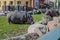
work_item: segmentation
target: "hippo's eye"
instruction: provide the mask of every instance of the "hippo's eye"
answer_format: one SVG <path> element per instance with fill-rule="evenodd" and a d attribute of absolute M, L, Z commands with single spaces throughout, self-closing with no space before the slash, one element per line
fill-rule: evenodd
<path fill-rule="evenodd" d="M 60 40 L 60 37 L 57 39 Z"/>

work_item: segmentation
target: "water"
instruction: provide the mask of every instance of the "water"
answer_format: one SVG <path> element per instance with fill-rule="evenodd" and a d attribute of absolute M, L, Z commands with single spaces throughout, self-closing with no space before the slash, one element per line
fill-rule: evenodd
<path fill-rule="evenodd" d="M 56 27 L 58 28 L 52 30 L 45 35 L 41 37 L 40 37 L 36 40 L 58 40 L 59 37 L 60 39 L 60 26 Z"/>

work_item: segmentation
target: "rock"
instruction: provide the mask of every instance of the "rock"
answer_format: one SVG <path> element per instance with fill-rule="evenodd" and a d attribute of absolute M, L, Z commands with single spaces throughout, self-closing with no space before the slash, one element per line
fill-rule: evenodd
<path fill-rule="evenodd" d="M 47 28 L 46 25 L 41 24 L 37 23 L 36 24 L 30 25 L 28 29 L 28 34 L 31 33 L 38 33 L 36 34 L 41 35 L 39 33 L 40 31 L 44 33 L 43 34 L 47 32 Z M 39 32 L 36 32 L 36 29 L 39 29 Z"/>
<path fill-rule="evenodd" d="M 48 16 L 49 15 L 44 15 L 42 19 L 41 25 L 42 24 L 47 25 L 48 22 L 52 20 L 52 17 Z"/>
<path fill-rule="evenodd" d="M 7 39 L 10 40 L 21 40 L 21 38 L 13 38 L 11 39 Z"/>
<path fill-rule="evenodd" d="M 57 17 L 53 17 L 53 20 L 48 22 L 48 24 L 47 25 L 49 30 L 51 30 L 55 28 L 56 28 L 59 23 L 59 18 Z"/>
<path fill-rule="evenodd" d="M 46 25 L 41 24 L 37 22 L 37 23 L 30 25 L 28 29 L 28 35 L 26 37 L 27 40 L 36 40 L 38 37 L 43 35 L 47 33 L 47 29 Z"/>
<path fill-rule="evenodd" d="M 26 40 L 36 40 L 39 36 L 35 33 L 32 33 L 28 34 L 24 37 L 26 37 Z"/>

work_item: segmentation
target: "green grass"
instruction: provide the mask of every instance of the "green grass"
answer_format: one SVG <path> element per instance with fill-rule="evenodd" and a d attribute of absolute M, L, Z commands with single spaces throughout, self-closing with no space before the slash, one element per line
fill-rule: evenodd
<path fill-rule="evenodd" d="M 35 14 L 37 15 L 32 15 L 35 23 L 36 22 L 37 22 L 41 20 L 43 15 L 44 14 Z"/>
<path fill-rule="evenodd" d="M 6 16 L 0 16 L 0 39 L 3 39 L 9 37 L 16 36 L 27 33 L 27 30 L 29 26 L 29 24 L 8 24 Z M 35 14 L 37 15 L 32 15 L 35 22 L 36 22 L 40 21 L 43 15 L 44 14 L 38 14 L 40 15 Z"/>

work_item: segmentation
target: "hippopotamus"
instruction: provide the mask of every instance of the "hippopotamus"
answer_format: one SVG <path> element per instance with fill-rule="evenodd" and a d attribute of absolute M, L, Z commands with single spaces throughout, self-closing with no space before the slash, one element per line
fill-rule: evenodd
<path fill-rule="evenodd" d="M 7 15 L 8 22 L 9 24 L 12 23 L 17 24 L 24 23 L 33 24 L 34 23 L 33 18 L 30 14 L 24 11 L 20 11 L 20 12 L 15 11 L 13 12 L 8 12 Z"/>
<path fill-rule="evenodd" d="M 51 17 L 55 17 L 59 16 L 59 11 L 57 10 L 48 10 L 48 12 L 47 10 L 45 14 L 50 16 Z"/>

